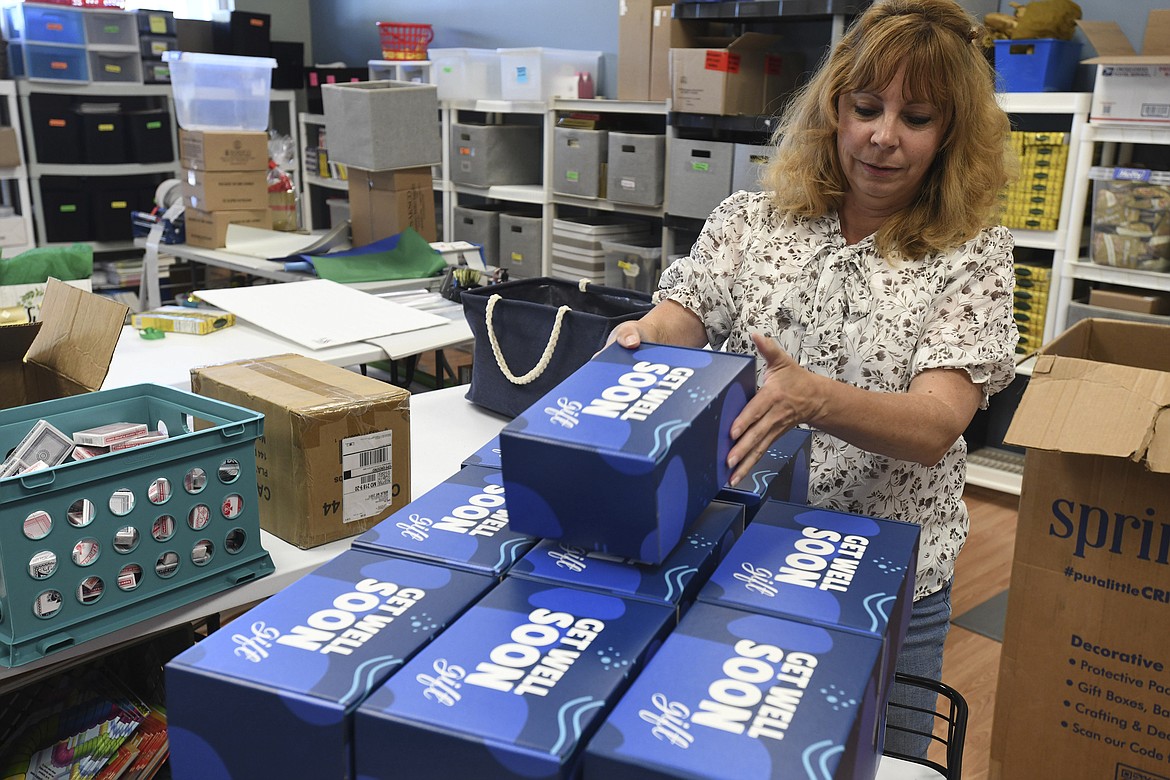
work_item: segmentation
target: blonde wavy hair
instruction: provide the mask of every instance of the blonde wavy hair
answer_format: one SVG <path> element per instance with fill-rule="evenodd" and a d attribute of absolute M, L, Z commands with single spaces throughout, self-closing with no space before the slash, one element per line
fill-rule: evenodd
<path fill-rule="evenodd" d="M 880 91 L 904 68 L 906 98 L 930 103 L 941 112 L 945 128 L 938 152 L 915 203 L 886 221 L 876 235 L 877 248 L 885 255 L 917 259 L 958 246 L 975 236 L 980 229 L 998 222 L 998 195 L 1016 174 L 1019 164 L 1010 146 L 1010 120 L 995 100 L 995 72 L 979 47 L 981 29 L 954 0 L 879 0 L 860 15 L 785 109 L 772 139 L 776 150 L 763 178 L 778 208 L 802 217 L 816 218 L 839 208 L 848 185 L 837 154 L 838 96 L 857 91 Z"/>

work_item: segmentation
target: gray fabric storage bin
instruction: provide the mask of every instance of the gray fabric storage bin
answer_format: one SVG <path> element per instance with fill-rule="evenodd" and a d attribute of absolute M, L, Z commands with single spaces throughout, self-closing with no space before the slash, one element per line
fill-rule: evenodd
<path fill-rule="evenodd" d="M 732 178 L 730 192 L 742 191 L 759 192 L 763 189 L 760 179 L 767 164 L 770 160 L 774 150 L 773 146 L 763 145 L 754 145 L 737 143 L 734 145 Z"/>
<path fill-rule="evenodd" d="M 732 172 L 734 147 L 732 143 L 674 138 L 671 142 L 670 153 L 669 194 L 667 201 L 667 210 L 671 215 L 706 219 L 717 205 L 731 193 Z"/>
<path fill-rule="evenodd" d="M 455 183 L 477 186 L 541 184 L 543 176 L 542 128 L 534 125 L 496 125 L 465 123 L 454 123 L 451 128 L 450 145 L 450 180 Z"/>
<path fill-rule="evenodd" d="M 665 161 L 665 134 L 641 134 L 610 131 L 608 136 L 607 173 L 607 200 L 649 206 L 661 205 L 663 201 Z"/>
<path fill-rule="evenodd" d="M 603 164 L 607 162 L 608 146 L 608 131 L 560 127 L 555 127 L 554 132 L 554 151 L 553 158 L 554 176 L 551 190 L 556 193 L 595 198 L 602 197 L 602 180 Z"/>
<path fill-rule="evenodd" d="M 542 268 L 543 249 L 542 226 L 543 220 L 539 214 L 503 212 L 499 216 L 499 266 L 508 270 L 510 278 L 526 278 L 544 275 Z"/>
<path fill-rule="evenodd" d="M 503 206 L 499 204 L 484 204 L 475 206 L 465 205 L 456 205 L 453 209 L 453 223 L 452 238 L 457 241 L 467 241 L 481 246 L 484 263 L 499 267 L 499 234 L 500 216 Z"/>

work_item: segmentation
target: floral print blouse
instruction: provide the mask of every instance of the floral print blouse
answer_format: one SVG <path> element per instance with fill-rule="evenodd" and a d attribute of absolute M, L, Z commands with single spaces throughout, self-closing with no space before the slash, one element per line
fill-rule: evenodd
<path fill-rule="evenodd" d="M 656 300 L 673 299 L 702 318 L 712 348 L 754 354 L 749 334 L 758 331 L 777 339 L 781 347 L 812 372 L 876 392 L 904 393 L 917 373 L 936 367 L 963 368 L 984 389 L 983 401 L 1009 384 L 1014 375 L 1014 348 L 1018 337 L 1013 315 L 1013 238 L 1005 227 L 986 228 L 958 249 L 919 261 L 888 261 L 877 253 L 873 235 L 851 246 L 845 242 L 836 213 L 808 221 L 775 210 L 766 193 L 737 192 L 716 207 L 689 255 L 678 259 L 663 272 Z M 962 499 L 966 467 L 966 444 L 961 436 L 937 464 L 928 466 L 870 453 L 821 432 L 814 433 L 809 503 L 829 509 L 917 523 L 922 526 L 915 599 L 937 592 L 953 575 L 954 562 L 968 534 L 968 514 Z M 758 360 L 759 379 L 765 365 Z"/>

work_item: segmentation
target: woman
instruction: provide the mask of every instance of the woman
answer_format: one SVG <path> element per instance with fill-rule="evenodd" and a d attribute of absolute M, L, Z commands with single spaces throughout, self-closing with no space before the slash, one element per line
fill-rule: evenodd
<path fill-rule="evenodd" d="M 996 223 L 997 198 L 1012 174 L 1008 118 L 995 102 L 994 73 L 978 45 L 978 26 L 954 0 L 884 0 L 860 15 L 785 112 L 775 135 L 776 152 L 765 175 L 766 193 L 735 193 L 715 209 L 690 253 L 664 271 L 655 308 L 639 321 L 621 324 L 610 337 L 630 349 L 643 341 L 711 347 L 759 355 L 758 392 L 732 426 L 733 445 L 728 458 L 733 482 L 744 476 L 776 437 L 799 425 L 815 429 L 809 502 L 826 508 L 917 523 L 922 526 L 913 616 L 898 670 L 939 679 L 950 611 L 949 594 L 956 556 L 967 537 L 968 517 L 963 501 L 966 447 L 961 435 L 977 409 L 1011 382 L 1017 333 L 1012 314 L 1012 236 Z M 928 743 L 889 732 L 886 748 L 923 756 Z M 934 696 L 898 686 L 892 698 L 931 707 Z"/>

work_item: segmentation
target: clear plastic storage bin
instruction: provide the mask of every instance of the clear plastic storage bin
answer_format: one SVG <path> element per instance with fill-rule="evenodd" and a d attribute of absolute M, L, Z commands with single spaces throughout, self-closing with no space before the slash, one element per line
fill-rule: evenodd
<path fill-rule="evenodd" d="M 501 80 L 500 55 L 495 49 L 455 48 L 433 48 L 428 51 L 432 66 L 433 80 L 437 87 L 439 100 L 501 100 Z"/>
<path fill-rule="evenodd" d="M 555 97 L 569 99 L 595 96 L 599 80 L 602 52 L 535 47 L 527 48 L 499 48 L 502 99 L 524 101 L 547 101 Z M 582 94 L 581 86 L 586 81 L 593 94 Z"/>
<path fill-rule="evenodd" d="M 251 57 L 192 52 L 168 51 L 163 53 L 163 61 L 169 64 L 178 123 L 186 130 L 237 130 L 260 131 L 267 130 L 270 110 L 271 72 L 276 66 L 276 59 L 264 57 Z"/>

